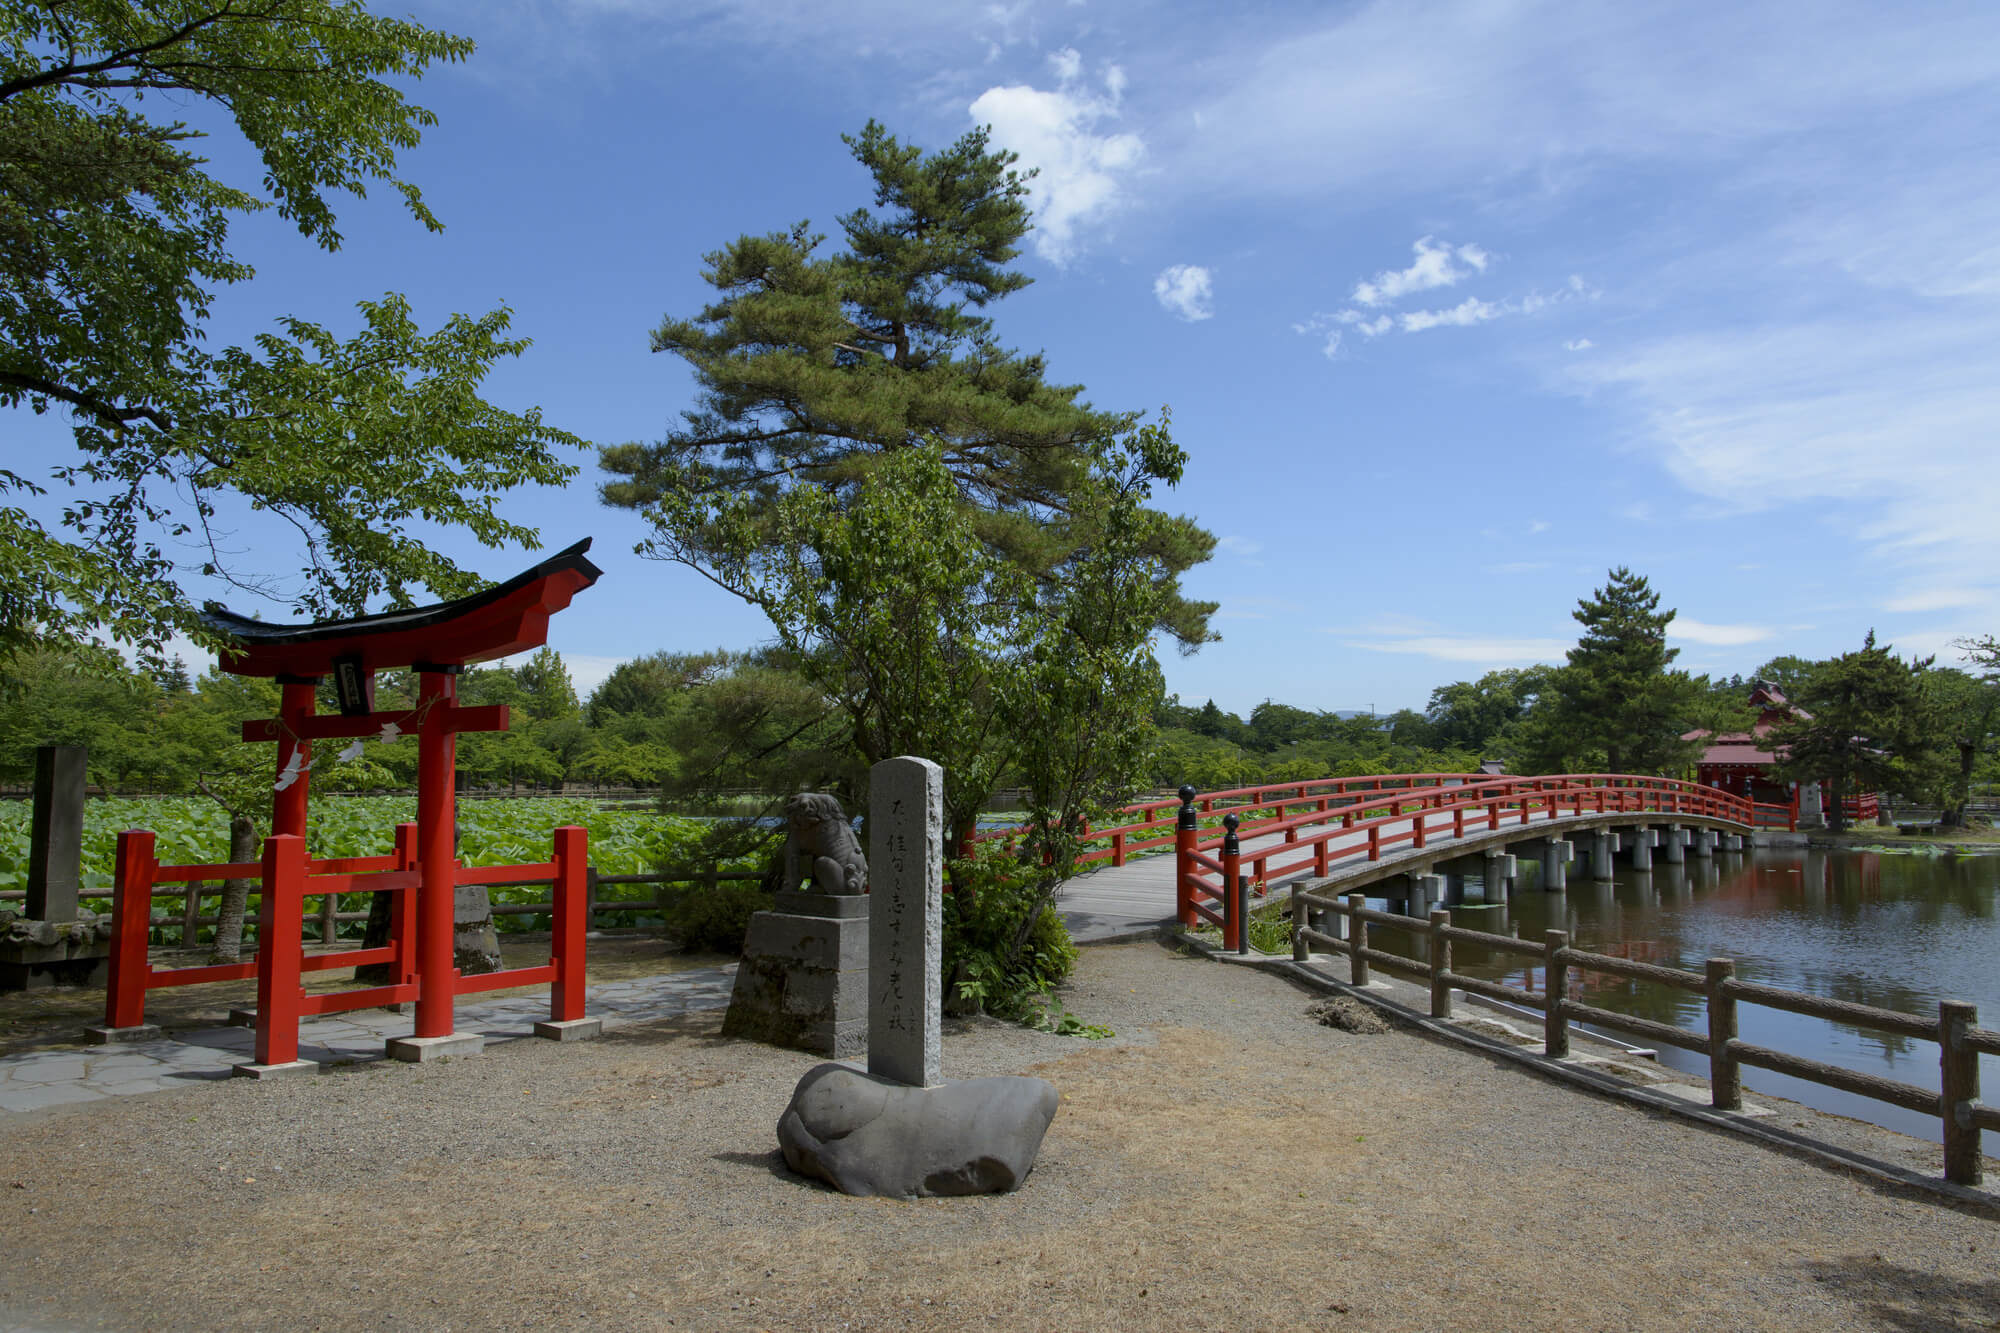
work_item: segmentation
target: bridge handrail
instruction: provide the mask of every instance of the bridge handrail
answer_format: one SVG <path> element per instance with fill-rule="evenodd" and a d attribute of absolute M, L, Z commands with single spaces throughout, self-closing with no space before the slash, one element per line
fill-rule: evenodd
<path fill-rule="evenodd" d="M 1302 872 L 1324 877 L 1334 862 L 1364 855 L 1372 863 L 1398 844 L 1425 847 L 1434 815 L 1451 815 L 1450 836 L 1464 837 L 1468 809 L 1481 812 L 1489 830 L 1501 827 L 1503 809 L 1526 826 L 1540 809 L 1544 819 L 1560 818 L 1566 804 L 1573 815 L 1614 813 L 1716 818 L 1755 828 L 1755 810 L 1747 798 L 1682 780 L 1641 775 L 1577 774 L 1550 776 L 1496 777 L 1454 788 L 1448 801 L 1435 789 L 1405 789 L 1389 794 L 1390 813 L 1356 819 L 1354 806 L 1364 815 L 1379 804 L 1383 793 L 1366 793 L 1338 811 L 1316 811 L 1288 820 L 1275 820 L 1248 827 L 1253 835 L 1281 830 L 1287 840 L 1280 846 L 1243 855 L 1238 848 L 1245 829 L 1234 810 L 1225 815 L 1223 833 L 1204 836 L 1197 827 L 1177 830 L 1176 912 L 1183 924 L 1194 925 L 1195 907 L 1206 898 L 1222 906 L 1225 947 L 1239 948 L 1247 925 L 1242 866 L 1247 862 L 1257 887 Z M 1218 848 L 1223 855 L 1218 879 L 1200 873 L 1215 864 L 1199 853 Z M 1331 843 L 1358 833 L 1364 839 L 1335 849 Z M 1298 860 L 1272 863 L 1292 852 L 1305 853 Z M 1297 834 L 1310 826 L 1321 830 L 1303 838 Z M 1414 814 L 1404 807 L 1415 800 Z"/>
<path fill-rule="evenodd" d="M 1202 815 L 1232 812 L 1242 814 L 1315 802 L 1323 803 L 1357 793 L 1372 795 L 1465 785 L 1489 779 L 1481 774 L 1430 772 L 1422 773 L 1357 775 L 1290 781 L 1198 792 L 1194 799 Z M 1178 796 L 1123 805 L 1113 814 L 1144 816 L 1138 821 L 1085 829 L 1084 844 L 1103 843 L 1078 856 L 1079 867 L 1109 860 L 1113 866 L 1123 866 L 1130 855 L 1175 844 L 1173 834 L 1181 801 Z M 972 838 L 973 844 L 1017 838 L 1026 830 L 1024 824 L 983 830 Z M 1161 836 L 1132 840 L 1133 834 Z"/>
<path fill-rule="evenodd" d="M 1294 963 L 1310 963 L 1315 945 L 1349 958 L 1351 984 L 1367 987 L 1370 963 L 1429 982 L 1431 1018 L 1451 1019 L 1454 989 L 1512 1003 L 1544 1014 L 1543 1051 L 1551 1060 L 1568 1057 L 1571 1023 L 1582 1022 L 1708 1055 L 1711 1104 L 1719 1110 L 1741 1111 L 1741 1066 L 1748 1064 L 1940 1118 L 1945 1178 L 1954 1184 L 1976 1186 L 1982 1181 L 1981 1136 L 1985 1129 L 2000 1130 L 2000 1107 L 1981 1103 L 1977 1064 L 1982 1053 L 2000 1054 L 2000 1031 L 1978 1027 L 1976 1005 L 1940 1000 L 1935 1020 L 1883 1008 L 1739 980 L 1732 959 L 1708 959 L 1702 974 L 1574 949 L 1565 930 L 1549 930 L 1541 945 L 1454 926 L 1449 909 L 1432 909 L 1427 921 L 1368 910 L 1360 892 L 1339 896 L 1295 885 L 1290 899 Z M 1935 1043 L 1940 1047 L 1940 1088 L 1936 1090 L 1744 1042 L 1738 1035 L 1737 1006 L 1741 1001 Z M 1603 972 L 1704 997 L 1705 1032 L 1625 1014 L 1569 999 L 1571 971 Z M 1459 942 L 1541 957 L 1545 981 L 1541 990 L 1533 989 L 1534 967 L 1531 961 L 1525 989 L 1454 971 L 1451 946 Z M 1425 943 L 1421 961 L 1369 947 L 1370 926 L 1400 930 Z M 1316 923 L 1328 915 L 1346 918 L 1345 939 L 1325 932 Z"/>

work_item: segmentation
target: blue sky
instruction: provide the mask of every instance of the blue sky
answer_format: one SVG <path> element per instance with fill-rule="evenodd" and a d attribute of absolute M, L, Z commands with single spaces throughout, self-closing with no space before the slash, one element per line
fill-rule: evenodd
<path fill-rule="evenodd" d="M 286 312 L 352 329 L 354 300 L 403 290 L 426 326 L 505 301 L 535 348 L 489 380 L 490 395 L 601 443 L 656 438 L 691 398 L 684 368 L 646 350 L 651 328 L 701 305 L 700 256 L 738 234 L 833 219 L 868 200 L 868 181 L 838 139 L 875 116 L 903 139 L 937 148 L 980 122 L 1039 171 L 1027 290 L 991 309 L 1001 336 L 1107 409 L 1168 406 L 1191 465 L 1166 506 L 1195 515 L 1221 542 L 1186 586 L 1221 602 L 1219 643 L 1164 661 L 1171 690 L 1244 712 L 1265 698 L 1316 708 L 1421 707 L 1436 684 L 1560 655 L 1576 637 L 1570 609 L 1618 563 L 1648 575 L 1672 608 L 1682 666 L 1726 675 L 1784 651 L 1817 658 L 1857 646 L 1869 627 L 1901 649 L 1951 654 L 1953 637 L 2000 631 L 2000 97 L 2000 9 L 1978 4 L 1574 4 L 1463 0 L 1171 7 L 1093 0 L 977 4 L 783 0 L 427 0 L 417 18 L 479 41 L 472 61 L 434 71 L 413 92 L 440 120 L 402 163 L 448 228 L 431 236 L 383 197 L 343 208 L 344 250 L 322 256 L 270 217 L 242 222 L 235 237 L 259 276 L 219 302 L 211 343 L 240 342 Z M 760 642 L 764 623 L 684 570 L 631 557 L 638 520 L 598 505 L 588 458 L 575 486 L 512 501 L 553 548 L 590 534 L 607 577 L 554 623 L 553 639 L 585 689 L 626 656 Z M 278 539 L 244 518 L 242 546 L 282 575 Z M 217 170 L 254 185 L 241 149 L 218 137 Z M 533 557 L 493 551 L 473 563 L 501 578 Z"/>

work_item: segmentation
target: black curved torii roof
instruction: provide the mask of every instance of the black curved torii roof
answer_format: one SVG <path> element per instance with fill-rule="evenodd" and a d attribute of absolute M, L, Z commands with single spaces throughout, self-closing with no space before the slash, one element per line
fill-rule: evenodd
<path fill-rule="evenodd" d="M 593 585 L 603 572 L 584 556 L 592 542 L 587 537 L 510 580 L 475 594 L 427 606 L 300 625 L 280 625 L 254 620 L 210 602 L 201 615 L 202 622 L 235 643 L 220 655 L 221 669 L 244 676 L 310 678 L 330 674 L 336 661 L 359 664 L 364 673 L 419 664 L 449 666 L 494 660 L 545 645 L 550 615 L 565 608 L 577 592 Z"/>

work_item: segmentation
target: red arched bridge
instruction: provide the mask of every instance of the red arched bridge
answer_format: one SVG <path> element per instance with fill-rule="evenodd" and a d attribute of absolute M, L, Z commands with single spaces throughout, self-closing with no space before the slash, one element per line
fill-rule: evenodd
<path fill-rule="evenodd" d="M 1200 793 L 1183 787 L 1180 799 L 1134 804 L 1118 812 L 1127 822 L 1091 830 L 1080 865 L 1096 867 L 1067 884 L 1060 906 L 1078 938 L 1097 938 L 1164 923 L 1219 927 L 1227 948 L 1237 948 L 1250 906 L 1276 886 L 1309 879 L 1325 894 L 1367 891 L 1421 918 L 1429 908 L 1474 892 L 1491 901 L 1512 893 L 1522 856 L 1535 859 L 1540 888 L 1563 888 L 1574 860 L 1594 879 L 1609 879 L 1621 853 L 1635 869 L 1740 849 L 1757 829 L 1795 829 L 1797 812 L 1681 780 L 1599 773 L 1523 778 L 1427 773 L 1328 779 Z"/>

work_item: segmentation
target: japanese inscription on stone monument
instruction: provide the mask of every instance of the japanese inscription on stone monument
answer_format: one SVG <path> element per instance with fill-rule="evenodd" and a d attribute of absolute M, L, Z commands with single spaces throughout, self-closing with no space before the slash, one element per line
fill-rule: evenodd
<path fill-rule="evenodd" d="M 942 770 L 936 763 L 916 757 L 898 757 L 875 764 L 870 775 L 870 1002 L 868 1026 L 869 1073 L 922 1088 L 940 1084 L 940 1048 L 943 849 L 942 822 Z"/>

